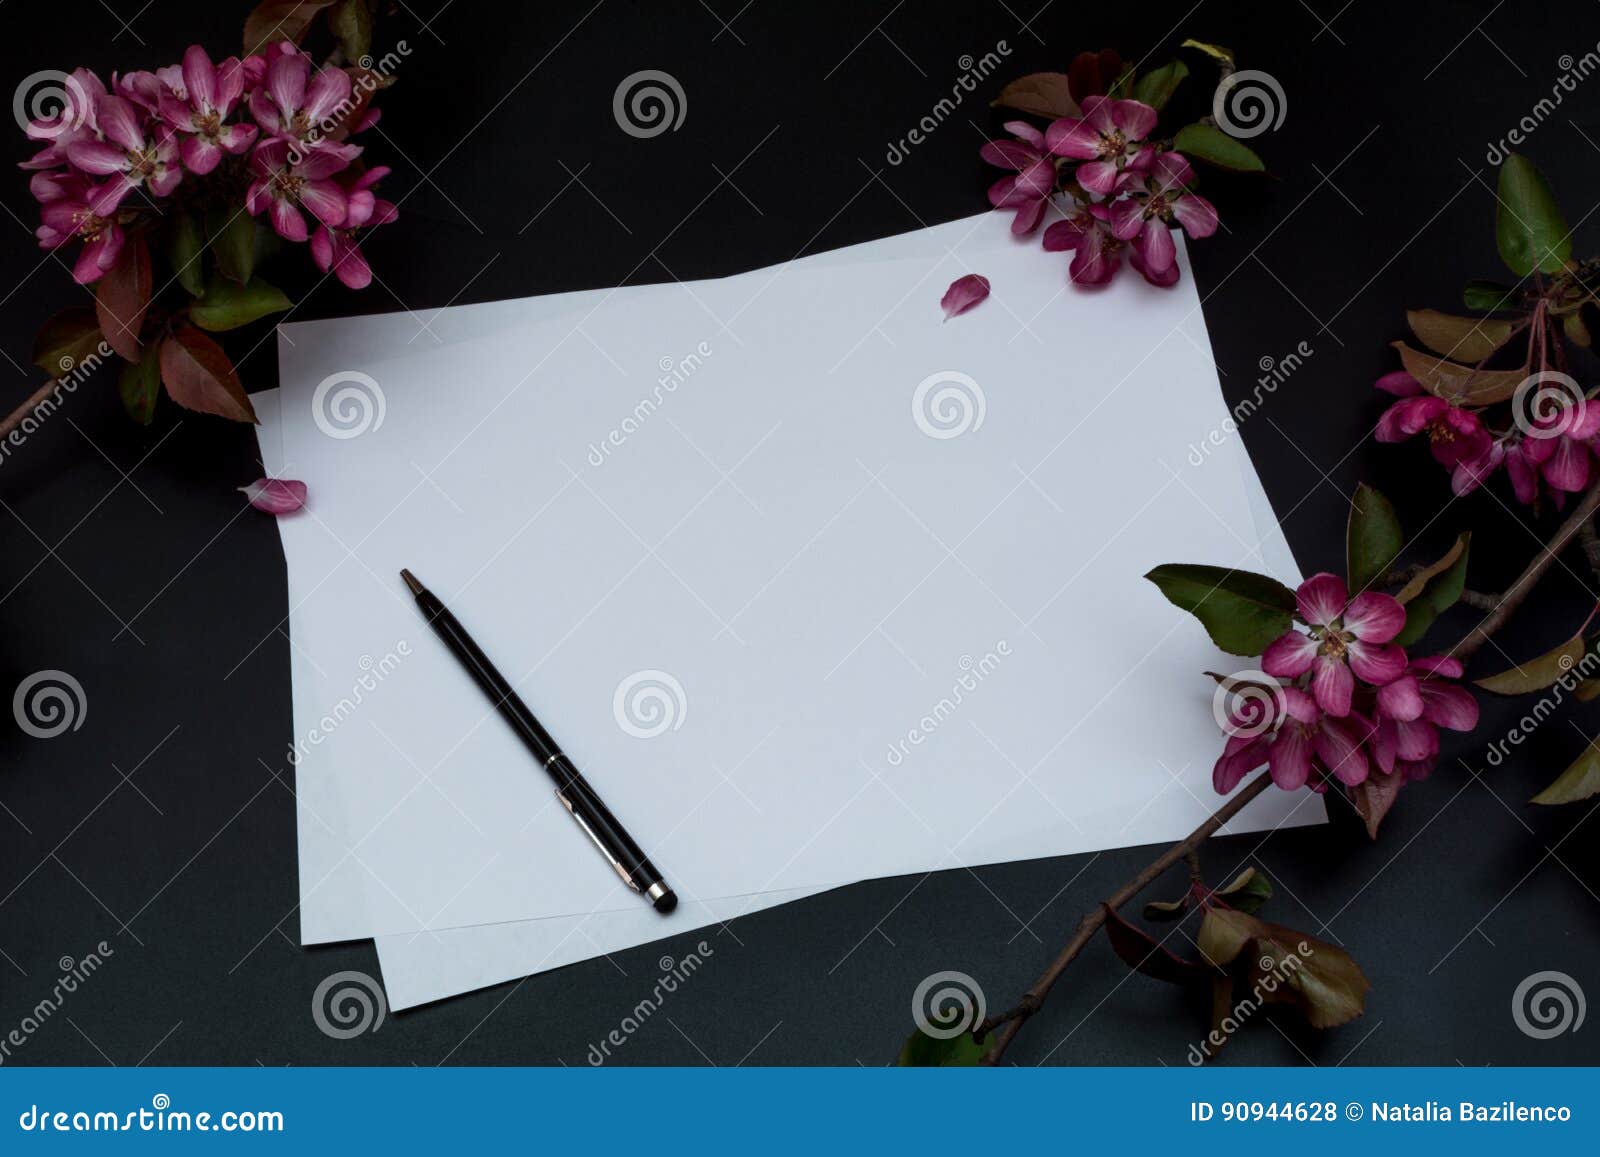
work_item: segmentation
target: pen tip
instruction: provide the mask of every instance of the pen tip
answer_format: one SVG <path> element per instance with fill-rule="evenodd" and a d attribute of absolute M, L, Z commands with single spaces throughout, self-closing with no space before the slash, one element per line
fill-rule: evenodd
<path fill-rule="evenodd" d="M 407 569 L 400 570 L 400 576 L 410 590 L 414 595 L 422 593 L 425 589 L 422 583 Z"/>

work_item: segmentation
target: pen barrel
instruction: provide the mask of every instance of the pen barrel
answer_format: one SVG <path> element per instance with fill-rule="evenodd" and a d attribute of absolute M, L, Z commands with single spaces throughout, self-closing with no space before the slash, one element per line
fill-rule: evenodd
<path fill-rule="evenodd" d="M 497 710 L 557 784 L 557 795 L 601 851 L 612 863 L 627 886 L 644 894 L 664 878 L 511 686 L 452 613 L 428 590 L 417 593 L 416 600 L 430 625 L 493 702 Z"/>

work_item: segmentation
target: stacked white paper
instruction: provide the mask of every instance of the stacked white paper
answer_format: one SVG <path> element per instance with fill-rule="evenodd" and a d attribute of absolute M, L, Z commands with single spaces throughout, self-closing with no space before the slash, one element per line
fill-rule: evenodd
<path fill-rule="evenodd" d="M 281 327 L 281 391 L 257 398 L 267 471 L 308 482 L 309 508 L 280 522 L 290 581 L 303 943 L 376 937 L 391 1005 L 401 1008 L 657 939 L 856 880 L 1178 839 L 1215 807 L 1208 772 L 1220 741 L 1201 670 L 1237 667 L 1140 576 L 1161 561 L 1206 561 L 1296 578 L 1293 562 L 1222 401 L 1192 277 L 1161 291 L 1128 276 L 1101 293 L 1068 288 L 1061 259 L 1009 237 L 1002 219 L 984 216 L 719 281 L 633 288 Z M 551 785 L 425 624 L 396 576 L 410 566 L 462 619 L 656 862 L 684 902 L 665 919 L 621 886 L 554 798 Z M 1272 792 L 1243 811 L 1231 831 L 1323 820 L 1321 802 Z M 937 301 L 952 279 L 974 271 L 992 280 L 992 298 L 946 324 Z"/>

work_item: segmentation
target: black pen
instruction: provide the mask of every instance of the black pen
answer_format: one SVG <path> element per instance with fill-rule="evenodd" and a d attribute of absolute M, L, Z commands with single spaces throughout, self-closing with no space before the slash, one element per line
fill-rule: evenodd
<path fill-rule="evenodd" d="M 660 914 L 673 912 L 678 900 L 656 868 L 497 669 L 456 618 L 409 570 L 401 569 L 400 574 L 432 628 L 492 700 L 498 710 L 556 783 L 556 795 L 624 882 L 632 890 L 648 898 Z"/>

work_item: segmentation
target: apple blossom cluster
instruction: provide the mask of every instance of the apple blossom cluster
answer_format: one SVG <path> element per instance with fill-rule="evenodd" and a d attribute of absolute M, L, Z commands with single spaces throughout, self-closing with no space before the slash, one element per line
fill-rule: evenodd
<path fill-rule="evenodd" d="M 1158 110 L 1138 100 L 1092 95 L 1082 100 L 1082 116 L 1057 118 L 1043 131 L 1020 119 L 1004 124 L 1014 139 L 987 142 L 979 155 L 990 164 L 1015 171 L 990 187 L 987 198 L 995 208 L 1013 211 L 1012 233 L 1021 237 L 1036 231 L 1053 204 L 1062 216 L 1044 229 L 1043 248 L 1052 252 L 1073 251 L 1068 274 L 1079 285 L 1104 285 L 1117 273 L 1125 250 L 1133 267 L 1151 284 L 1165 287 L 1176 283 L 1179 274 L 1170 226 L 1175 221 L 1192 238 L 1212 236 L 1218 225 L 1217 211 L 1208 200 L 1192 191 L 1196 176 L 1186 156 L 1148 138 L 1157 124 Z"/>
<path fill-rule="evenodd" d="M 232 56 L 215 65 L 202 46 L 190 46 L 177 66 L 112 75 L 109 85 L 85 68 L 66 77 L 59 109 L 51 116 L 30 121 L 25 132 L 46 147 L 20 167 L 33 171 L 29 188 L 41 206 L 40 245 L 49 250 L 82 241 L 73 272 L 78 283 L 93 283 L 118 263 L 130 228 L 171 200 L 226 204 L 252 216 L 267 215 L 280 238 L 308 243 L 315 264 L 353 289 L 368 286 L 373 274 L 356 241 L 360 230 L 396 220 L 396 206 L 377 198 L 373 188 L 389 170 L 355 165 L 363 149 L 346 138 L 376 123 L 378 113 L 344 68 L 314 68 L 311 58 L 287 40 L 241 60 Z"/>

